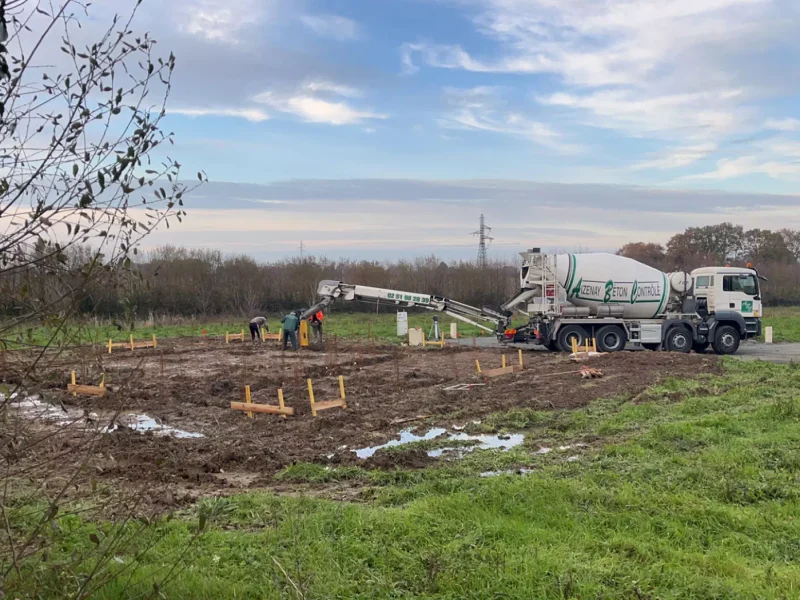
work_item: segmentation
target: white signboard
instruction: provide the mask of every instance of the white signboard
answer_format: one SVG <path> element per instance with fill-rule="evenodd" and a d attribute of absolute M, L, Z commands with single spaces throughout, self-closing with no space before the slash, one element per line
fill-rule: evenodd
<path fill-rule="evenodd" d="M 408 333 L 408 316 L 406 311 L 397 311 L 397 335 L 404 338 Z"/>

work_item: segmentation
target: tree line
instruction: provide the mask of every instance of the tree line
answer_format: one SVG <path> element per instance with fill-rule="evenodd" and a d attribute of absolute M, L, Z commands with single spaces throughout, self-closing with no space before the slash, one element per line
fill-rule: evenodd
<path fill-rule="evenodd" d="M 760 229 L 746 230 L 741 226 L 726 222 L 715 225 L 689 228 L 671 237 L 665 245 L 643 242 L 634 242 L 624 245 L 616 254 L 629 257 L 664 271 L 688 271 L 703 266 L 745 266 L 750 265 L 769 280 L 762 284 L 764 300 L 769 305 L 800 305 L 800 231 L 788 229 L 775 231 Z"/>
<path fill-rule="evenodd" d="M 476 306 L 497 307 L 519 290 L 518 264 L 494 259 L 483 268 L 473 261 L 444 261 L 434 256 L 392 262 L 340 260 L 302 256 L 271 262 L 260 262 L 246 255 L 227 256 L 216 250 L 166 246 L 150 251 L 128 265 L 106 265 L 103 273 L 84 282 L 76 300 L 79 313 L 132 321 L 156 315 L 205 317 L 222 316 L 244 316 L 259 313 L 273 313 L 310 306 L 315 300 L 318 281 L 332 279 L 364 285 L 445 296 Z M 665 271 L 686 270 L 709 265 L 752 265 L 770 280 L 763 285 L 765 302 L 773 305 L 800 303 L 800 231 L 745 230 L 728 222 L 713 226 L 690 228 L 674 236 L 664 245 L 641 242 L 626 243 L 617 253 Z M 75 247 L 57 260 L 41 248 L 42 256 L 29 261 L 28 268 L 0 278 L 0 288 L 19 292 L 0 295 L 0 309 L 9 316 L 42 304 L 57 307 L 58 297 L 74 297 L 66 292 L 93 256 L 88 247 Z M 369 311 L 377 308 L 349 302 L 338 310 Z"/>

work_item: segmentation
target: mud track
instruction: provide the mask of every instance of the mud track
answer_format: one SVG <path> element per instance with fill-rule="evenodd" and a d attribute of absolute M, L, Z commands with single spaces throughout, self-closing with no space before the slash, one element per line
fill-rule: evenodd
<path fill-rule="evenodd" d="M 203 434 L 202 438 L 178 438 L 124 430 L 99 435 L 86 468 L 89 477 L 115 483 L 140 485 L 166 505 L 199 495 L 273 486 L 272 474 L 298 460 L 331 464 L 360 464 L 352 450 L 386 442 L 401 430 L 418 424 L 452 426 L 499 411 L 520 408 L 569 410 L 586 405 L 599 398 L 636 395 L 655 383 L 670 377 L 690 378 L 702 373 L 718 373 L 720 368 L 717 358 L 710 355 L 685 355 L 656 352 L 628 352 L 593 358 L 590 365 L 605 372 L 602 379 L 585 380 L 576 374 L 553 375 L 578 368 L 563 353 L 525 353 L 525 371 L 485 381 L 475 375 L 475 359 L 485 368 L 500 366 L 502 350 L 478 348 L 402 349 L 396 347 L 331 343 L 323 350 L 281 353 L 276 346 L 226 345 L 218 340 L 180 339 L 160 343 L 158 350 L 116 351 L 111 356 L 98 349 L 70 356 L 46 378 L 51 382 L 48 397 L 69 406 L 104 415 L 119 411 L 142 412 L 180 430 Z M 277 387 L 283 387 L 286 404 L 296 410 L 294 418 L 260 414 L 249 420 L 244 413 L 230 411 L 230 402 L 243 400 L 244 385 L 251 385 L 253 402 L 277 404 Z M 67 428 L 53 439 L 51 453 L 58 452 L 66 471 L 86 447 L 81 429 Z M 64 391 L 71 369 L 76 369 L 81 382 L 90 382 L 105 372 L 110 392 L 105 398 L 74 397 Z M 306 378 L 313 378 L 317 401 L 338 398 L 338 375 L 345 377 L 348 408 L 327 410 L 312 418 L 306 388 Z M 460 382 L 482 382 L 486 385 L 459 392 L 447 392 L 442 388 Z M 510 364 L 517 361 L 516 351 L 506 351 Z M 391 468 L 385 457 L 374 467 Z M 46 446 L 38 448 L 38 458 L 47 453 Z"/>

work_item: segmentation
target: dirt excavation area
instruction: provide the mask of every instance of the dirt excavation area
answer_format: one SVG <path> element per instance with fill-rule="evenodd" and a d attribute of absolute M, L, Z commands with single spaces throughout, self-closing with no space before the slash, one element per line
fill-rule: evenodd
<path fill-rule="evenodd" d="M 519 408 L 570 410 L 598 399 L 634 395 L 667 378 L 720 372 L 719 360 L 713 355 L 629 352 L 592 357 L 588 365 L 603 372 L 603 377 L 588 379 L 574 372 L 581 367 L 561 353 L 523 352 L 523 371 L 489 379 L 476 373 L 476 359 L 484 370 L 500 367 L 503 353 L 509 365 L 518 363 L 517 351 L 468 347 L 418 348 L 330 342 L 323 348 L 281 352 L 275 342 L 256 345 L 197 338 L 159 341 L 158 348 L 124 349 L 85 348 L 60 358 L 43 376 L 39 396 L 17 397 L 15 418 L 27 423 L 26 437 L 43 436 L 30 453 L 14 457 L 19 468 L 33 461 L 52 463 L 53 471 L 66 473 L 83 463 L 79 479 L 137 485 L 150 491 L 157 502 L 178 502 L 202 495 L 271 487 L 274 473 L 297 461 L 384 468 L 423 466 L 403 463 L 404 453 L 362 452 L 395 439 L 405 429 L 423 433 L 437 427 L 455 429 L 493 413 Z M 246 384 L 250 386 L 253 403 L 278 405 L 278 389 L 282 388 L 285 405 L 294 409 L 294 416 L 255 414 L 251 420 L 244 412 L 231 410 L 231 402 L 244 401 Z M 307 380 L 311 378 L 317 403 L 340 398 L 339 375 L 343 378 L 348 408 L 332 408 L 312 417 Z M 103 397 L 70 394 L 66 390 L 73 369 L 79 384 L 97 384 L 102 371 L 107 391 Z M 474 384 L 453 390 L 446 389 L 457 384 Z M 16 448 L 26 447 L 22 440 L 15 440 Z"/>

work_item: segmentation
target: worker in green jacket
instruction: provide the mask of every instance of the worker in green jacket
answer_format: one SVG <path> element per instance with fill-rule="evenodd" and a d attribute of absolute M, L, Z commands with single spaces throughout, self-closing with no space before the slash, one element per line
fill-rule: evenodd
<path fill-rule="evenodd" d="M 284 316 L 281 320 L 283 329 L 282 350 L 285 350 L 289 341 L 291 341 L 292 349 L 296 351 L 298 348 L 298 333 L 301 311 L 295 311 Z"/>

